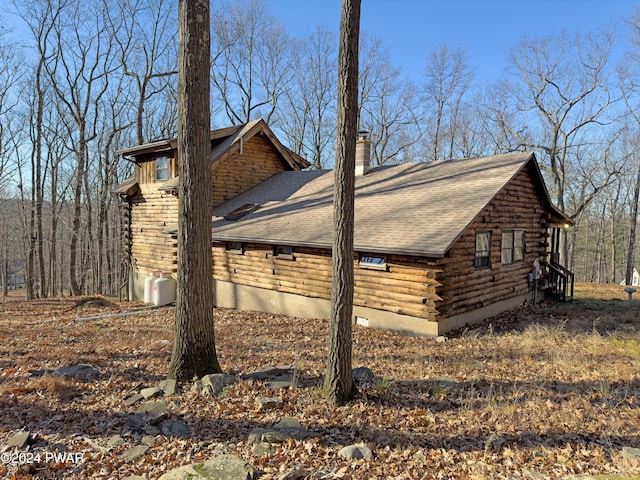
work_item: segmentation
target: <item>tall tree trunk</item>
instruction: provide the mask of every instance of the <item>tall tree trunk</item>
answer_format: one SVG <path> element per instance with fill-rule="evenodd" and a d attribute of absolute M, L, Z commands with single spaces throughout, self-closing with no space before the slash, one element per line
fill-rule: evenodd
<path fill-rule="evenodd" d="M 211 147 L 210 134 L 210 12 L 209 0 L 179 0 L 178 121 L 179 200 L 178 251 L 178 268 L 175 333 L 169 377 L 181 381 L 221 371 L 216 352 L 213 316 L 214 303 L 212 277 L 211 210 L 212 202 L 209 159 Z"/>
<path fill-rule="evenodd" d="M 632 210 L 630 216 L 630 230 L 626 269 L 625 284 L 627 285 L 631 285 L 633 279 L 634 257 L 637 224 L 638 220 L 638 204 L 640 196 L 640 167 L 639 165 L 637 173 L 636 181 L 634 189 L 634 195 L 632 205 Z"/>
<path fill-rule="evenodd" d="M 76 153 L 77 161 L 77 165 L 76 176 L 74 184 L 74 203 L 72 223 L 72 229 L 69 250 L 69 278 L 70 294 L 73 296 L 81 295 L 81 286 L 78 282 L 77 272 L 78 248 L 81 226 L 82 204 L 82 187 L 85 174 L 86 156 L 86 144 L 81 140 L 85 137 L 82 129 L 79 133 L 80 139 L 78 150 Z"/>
<path fill-rule="evenodd" d="M 349 401 L 355 393 L 352 376 L 352 335 L 351 326 L 353 306 L 354 279 L 353 262 L 355 159 L 355 144 L 357 131 L 358 93 L 358 50 L 360 15 L 360 0 L 342 0 L 339 54 L 338 106 L 334 198 L 334 212 L 333 274 L 331 308 L 328 347 L 328 361 L 325 379 L 325 387 L 330 405 Z"/>

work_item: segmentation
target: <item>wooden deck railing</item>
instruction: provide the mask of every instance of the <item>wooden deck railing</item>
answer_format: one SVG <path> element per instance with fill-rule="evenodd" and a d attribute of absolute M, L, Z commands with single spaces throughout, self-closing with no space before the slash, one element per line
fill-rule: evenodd
<path fill-rule="evenodd" d="M 569 301 L 573 299 L 574 293 L 574 273 L 569 270 L 565 267 L 555 262 L 551 262 L 548 264 L 549 274 L 549 283 L 551 288 L 550 293 L 563 301 Z"/>

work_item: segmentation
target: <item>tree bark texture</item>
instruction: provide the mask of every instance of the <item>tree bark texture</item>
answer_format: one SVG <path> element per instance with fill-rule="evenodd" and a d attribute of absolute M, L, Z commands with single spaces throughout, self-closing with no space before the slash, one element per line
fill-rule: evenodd
<path fill-rule="evenodd" d="M 350 400 L 355 393 L 352 376 L 352 320 L 354 285 L 353 245 L 354 231 L 355 142 L 357 133 L 358 65 L 358 51 L 360 12 L 360 0 L 343 0 L 341 19 L 339 53 L 338 102 L 334 198 L 334 217 L 333 272 L 327 372 L 325 378 L 325 389 L 330 404 L 337 404 Z"/>
<path fill-rule="evenodd" d="M 634 257 L 638 216 L 638 204 L 640 197 L 640 168 L 639 166 L 637 173 L 634 189 L 633 201 L 630 216 L 630 228 L 629 241 L 627 253 L 625 284 L 628 286 L 632 285 L 633 277 Z"/>
<path fill-rule="evenodd" d="M 175 335 L 169 377 L 181 381 L 221 371 L 216 355 L 213 315 L 214 300 L 212 278 L 211 231 L 210 138 L 210 92 L 209 81 L 210 59 L 210 31 L 209 0 L 179 0 L 178 136 L 179 178 L 178 268 Z"/>

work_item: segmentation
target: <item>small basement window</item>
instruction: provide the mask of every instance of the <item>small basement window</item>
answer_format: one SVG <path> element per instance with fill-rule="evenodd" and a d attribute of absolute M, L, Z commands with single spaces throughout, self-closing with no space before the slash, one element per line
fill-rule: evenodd
<path fill-rule="evenodd" d="M 274 257 L 281 259 L 293 260 L 294 259 L 293 252 L 293 247 L 287 246 L 276 246 L 274 249 Z"/>
<path fill-rule="evenodd" d="M 156 181 L 165 181 L 169 179 L 169 175 L 170 159 L 168 156 L 157 156 L 155 159 L 155 175 Z"/>
<path fill-rule="evenodd" d="M 239 242 L 227 242 L 226 245 L 226 251 L 233 253 L 239 254 L 243 254 L 243 244 Z"/>
<path fill-rule="evenodd" d="M 524 241 L 524 230 L 505 230 L 502 234 L 501 259 L 501 263 L 505 265 L 511 264 L 524 261 L 525 242 Z"/>
<path fill-rule="evenodd" d="M 386 258 L 384 255 L 364 254 L 360 254 L 358 266 L 362 268 L 366 268 L 384 270 L 386 269 Z"/>
<path fill-rule="evenodd" d="M 226 214 L 223 218 L 228 221 L 233 221 L 237 220 L 254 211 L 259 207 L 259 204 L 248 203 L 243 205 L 240 207 Z"/>
<path fill-rule="evenodd" d="M 474 266 L 477 268 L 491 268 L 490 254 L 491 236 L 491 231 L 477 231 L 475 238 L 475 259 Z"/>

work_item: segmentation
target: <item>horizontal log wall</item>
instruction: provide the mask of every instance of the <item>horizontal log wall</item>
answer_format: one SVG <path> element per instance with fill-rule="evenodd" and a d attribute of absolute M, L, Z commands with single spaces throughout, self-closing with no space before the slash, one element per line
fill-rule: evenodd
<path fill-rule="evenodd" d="M 158 191 L 158 187 L 165 181 L 157 183 L 155 179 L 155 157 L 148 155 L 140 158 L 136 170 L 136 179 L 140 185 L 140 191 L 132 198 L 131 215 L 131 237 L 126 245 L 130 250 L 133 267 L 135 271 L 146 273 L 150 270 L 156 269 L 177 272 L 177 248 L 176 241 L 163 231 L 177 229 L 178 219 L 178 198 L 170 193 Z M 275 174 L 287 170 L 287 166 L 271 144 L 260 135 L 256 135 L 243 145 L 242 152 L 232 148 L 230 155 L 226 155 L 212 165 L 212 190 L 214 206 L 247 190 Z M 170 162 L 170 178 L 178 175 L 175 151 Z"/>
<path fill-rule="evenodd" d="M 238 143 L 234 148 L 232 156 L 223 158 L 215 162 L 212 169 L 213 201 L 214 207 L 240 194 L 276 174 L 289 169 L 270 142 L 260 135 L 256 135 L 242 145 L 242 154 L 240 154 Z"/>
<path fill-rule="evenodd" d="M 145 273 L 154 269 L 175 272 L 176 268 L 174 262 L 176 249 L 174 240 L 164 231 L 177 228 L 178 210 L 178 198 L 168 193 L 158 191 L 156 183 L 141 184 L 138 194 L 131 199 L 131 249 L 132 265 L 135 271 Z"/>
<path fill-rule="evenodd" d="M 273 255 L 273 247 L 261 244 L 245 244 L 242 255 L 225 249 L 225 244 L 214 242 L 212 253 L 214 266 L 214 279 L 314 298 L 331 299 L 331 254 L 329 250 L 309 248 L 294 248 L 293 260 L 279 259 Z M 385 271 L 358 267 L 356 258 L 354 258 L 355 277 L 354 294 L 354 305 L 367 307 L 434 320 L 436 313 L 436 304 L 441 300 L 436 290 L 441 286 L 435 278 L 440 272 L 433 262 L 420 258 L 389 255 L 387 259 L 387 267 Z"/>
<path fill-rule="evenodd" d="M 437 278 L 443 285 L 441 290 L 442 302 L 436 305 L 440 313 L 445 317 L 461 314 L 510 298 L 527 294 L 529 290 L 527 275 L 532 270 L 534 259 L 545 259 L 547 240 L 544 217 L 545 213 L 543 198 L 535 183 L 531 165 L 527 165 L 493 200 L 451 248 L 446 258 L 439 261 L 443 273 Z M 525 229 L 525 250 L 524 261 L 508 265 L 501 265 L 501 240 L 503 230 Z M 491 230 L 491 268 L 474 268 L 476 230 Z"/>

